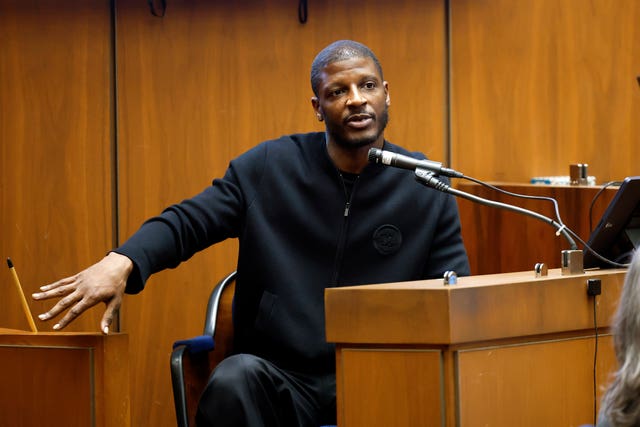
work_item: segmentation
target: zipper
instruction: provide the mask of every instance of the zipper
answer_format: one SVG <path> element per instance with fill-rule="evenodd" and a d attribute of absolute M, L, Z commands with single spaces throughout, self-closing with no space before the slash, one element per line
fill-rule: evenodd
<path fill-rule="evenodd" d="M 334 272 L 330 286 L 333 287 L 338 286 L 338 280 L 342 263 L 348 229 L 351 204 L 360 176 L 357 176 L 351 189 L 350 195 L 347 190 L 343 175 L 338 170 L 338 172 L 345 196 L 346 201 L 343 213 L 343 222 L 339 237 L 334 264 Z"/>

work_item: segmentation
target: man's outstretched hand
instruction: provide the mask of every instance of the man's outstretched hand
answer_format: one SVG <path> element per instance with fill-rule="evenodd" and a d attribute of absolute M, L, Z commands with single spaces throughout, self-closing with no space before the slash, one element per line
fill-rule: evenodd
<path fill-rule="evenodd" d="M 86 310 L 101 302 L 106 303 L 106 308 L 100 324 L 100 329 L 104 334 L 108 333 L 115 314 L 121 305 L 127 279 L 133 267 L 132 261 L 125 256 L 111 252 L 100 261 L 84 270 L 74 275 L 41 287 L 40 291 L 31 296 L 36 300 L 45 300 L 55 298 L 61 298 L 49 311 L 38 316 L 40 320 L 47 321 L 66 311 L 65 315 L 53 326 L 54 331 L 62 329 L 70 323 Z"/>

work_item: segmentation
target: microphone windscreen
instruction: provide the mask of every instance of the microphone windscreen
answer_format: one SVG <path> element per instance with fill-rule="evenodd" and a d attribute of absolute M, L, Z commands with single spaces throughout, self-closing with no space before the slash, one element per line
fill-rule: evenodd
<path fill-rule="evenodd" d="M 380 154 L 381 150 L 376 148 L 371 148 L 368 153 L 368 158 L 369 162 L 377 162 L 380 156 Z"/>

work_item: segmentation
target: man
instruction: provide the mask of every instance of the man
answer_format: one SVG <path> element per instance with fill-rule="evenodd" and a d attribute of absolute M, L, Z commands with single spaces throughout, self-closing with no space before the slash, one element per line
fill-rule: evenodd
<path fill-rule="evenodd" d="M 326 132 L 291 135 L 262 143 L 232 161 L 224 177 L 195 197 L 165 210 L 160 216 L 150 219 L 126 242 L 86 271 L 43 287 L 36 299 L 63 297 L 40 319 L 48 320 L 67 310 L 54 329 L 61 329 L 89 307 L 103 301 L 107 306 L 100 326 L 106 334 L 124 293 L 139 293 L 150 274 L 183 262 L 200 250 L 232 236 L 240 239 L 234 314 L 235 354 L 217 366 L 201 399 L 198 414 L 198 425 L 235 426 L 313 426 L 335 422 L 335 360 L 333 346 L 325 342 L 323 295 L 326 287 L 441 277 L 449 269 L 465 276 L 470 270 L 461 237 L 456 201 L 450 196 L 419 185 L 411 172 L 370 163 L 367 152 L 373 147 L 422 158 L 384 140 L 384 130 L 388 122 L 389 88 L 377 58 L 364 44 L 346 40 L 333 43 L 319 53 L 312 64 L 311 83 L 314 94 L 311 103 L 318 120 L 325 122 Z"/>

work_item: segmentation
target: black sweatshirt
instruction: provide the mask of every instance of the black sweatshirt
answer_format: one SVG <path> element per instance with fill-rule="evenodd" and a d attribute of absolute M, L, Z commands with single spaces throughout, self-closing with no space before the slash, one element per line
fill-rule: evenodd
<path fill-rule="evenodd" d="M 334 347 L 326 342 L 324 328 L 324 288 L 329 287 L 415 280 L 441 277 L 446 270 L 456 271 L 460 276 L 469 274 L 469 265 L 461 237 L 457 205 L 453 197 L 424 186 L 416 181 L 411 171 L 369 163 L 349 189 L 327 153 L 324 132 L 285 136 L 260 144 L 232 161 L 224 177 L 216 180 L 199 195 L 167 208 L 162 214 L 147 221 L 134 235 L 115 251 L 132 259 L 135 268 L 127 283 L 127 293 L 139 293 L 150 275 L 166 268 L 173 268 L 202 249 L 228 238 L 239 238 L 238 271 L 234 304 L 235 351 L 255 354 L 270 360 L 284 368 L 307 372 L 327 373 L 335 370 Z M 386 141 L 383 149 L 424 159 L 421 153 L 411 153 Z"/>

